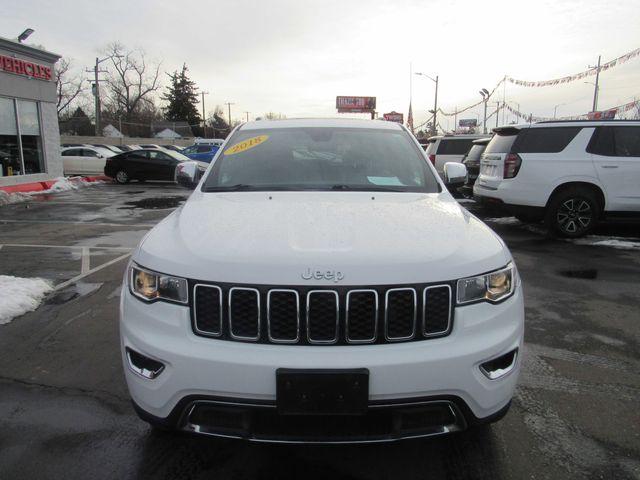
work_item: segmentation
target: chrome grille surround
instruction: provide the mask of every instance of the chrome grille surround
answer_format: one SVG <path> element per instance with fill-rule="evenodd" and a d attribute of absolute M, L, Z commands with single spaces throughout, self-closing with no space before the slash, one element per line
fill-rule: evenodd
<path fill-rule="evenodd" d="M 407 341 L 415 337 L 417 313 L 417 295 L 414 288 L 393 288 L 386 291 L 385 296 L 385 339 L 389 342 Z M 413 303 L 412 334 L 405 336 L 395 336 L 389 335 L 389 304 L 390 296 L 396 292 L 410 292 L 413 297 Z"/>
<path fill-rule="evenodd" d="M 452 306 L 451 300 L 452 294 L 452 290 L 451 285 L 437 285 L 426 287 L 423 291 L 422 316 L 422 334 L 426 337 L 442 336 L 449 333 L 451 328 Z M 433 332 L 427 332 L 427 300 L 428 291 L 443 288 L 448 289 L 449 302 L 447 320 L 447 326 L 444 330 Z"/>
<path fill-rule="evenodd" d="M 372 289 L 355 289 L 348 291 L 346 298 L 345 327 L 345 338 L 347 343 L 352 344 L 360 344 L 375 343 L 377 337 L 379 316 L 379 300 L 377 291 Z M 375 300 L 374 336 L 369 339 L 353 339 L 350 335 L 350 307 L 351 295 L 357 293 L 373 293 Z"/>
<path fill-rule="evenodd" d="M 219 286 L 196 283 L 193 288 L 193 305 L 194 317 L 198 318 L 197 304 L 198 294 L 198 289 L 212 289 L 218 292 L 219 302 L 218 317 L 219 315 L 219 332 L 208 330 L 199 329 L 196 321 L 193 325 L 196 333 L 206 336 L 219 337 L 223 335 L 223 294 L 222 290 Z"/>
<path fill-rule="evenodd" d="M 242 340 L 255 341 L 259 340 L 261 329 L 260 300 L 260 291 L 254 288 L 240 287 L 233 287 L 229 290 L 228 299 L 228 306 L 229 330 L 231 337 L 235 340 Z M 233 306 L 234 292 L 255 292 L 257 309 L 256 327 L 257 335 L 255 336 L 246 336 L 234 334 L 233 321 Z"/>
<path fill-rule="evenodd" d="M 420 341 L 447 336 L 452 330 L 455 304 L 454 289 L 450 283 L 403 285 L 361 286 L 316 286 L 242 285 L 194 280 L 190 282 L 190 300 L 192 329 L 195 335 L 223 340 L 272 344 L 305 345 L 348 345 L 383 344 L 412 341 Z"/>
<path fill-rule="evenodd" d="M 334 290 L 312 290 L 307 293 L 306 302 L 306 317 L 307 337 L 307 341 L 311 344 L 321 345 L 334 344 L 338 342 L 338 336 L 340 312 L 339 309 L 340 304 L 338 292 Z M 335 296 L 336 307 L 335 308 L 335 336 L 331 339 L 313 339 L 311 332 L 311 307 L 312 295 L 327 295 L 327 294 Z"/>
<path fill-rule="evenodd" d="M 300 300 L 298 291 L 290 289 L 270 289 L 267 295 L 267 329 L 269 341 L 273 343 L 290 344 L 298 343 L 300 339 Z M 273 293 L 291 293 L 295 295 L 296 303 L 296 337 L 293 339 L 276 338 L 272 333 L 272 324 L 271 315 L 272 311 L 271 306 L 272 302 L 271 299 Z"/>

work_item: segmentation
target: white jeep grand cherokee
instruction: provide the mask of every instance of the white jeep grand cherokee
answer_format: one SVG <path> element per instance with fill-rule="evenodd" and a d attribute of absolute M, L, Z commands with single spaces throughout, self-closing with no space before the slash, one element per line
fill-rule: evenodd
<path fill-rule="evenodd" d="M 121 343 L 127 383 L 138 415 L 155 427 L 261 441 L 324 442 L 384 441 L 446 433 L 497 420 L 507 413 L 517 380 L 523 336 L 524 309 L 521 283 L 511 255 L 499 237 L 452 198 L 413 136 L 401 125 L 377 121 L 339 120 L 286 120 L 244 123 L 231 134 L 185 204 L 157 225 L 135 250 L 125 276 L 120 311 Z M 197 181 L 198 169 L 186 163 L 177 175 L 180 183 Z M 464 165 L 450 164 L 448 175 L 464 176 Z"/>

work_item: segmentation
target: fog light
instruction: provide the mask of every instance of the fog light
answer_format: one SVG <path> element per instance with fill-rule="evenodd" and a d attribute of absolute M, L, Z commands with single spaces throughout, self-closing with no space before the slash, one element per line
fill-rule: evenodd
<path fill-rule="evenodd" d="M 161 374 L 165 367 L 162 363 L 147 357 L 128 348 L 126 348 L 126 352 L 129 368 L 135 373 L 147 379 L 155 379 Z"/>
<path fill-rule="evenodd" d="M 518 349 L 515 349 L 510 352 L 501 356 L 481 364 L 480 367 L 481 372 L 489 379 L 494 380 L 503 377 L 513 370 L 516 364 Z"/>

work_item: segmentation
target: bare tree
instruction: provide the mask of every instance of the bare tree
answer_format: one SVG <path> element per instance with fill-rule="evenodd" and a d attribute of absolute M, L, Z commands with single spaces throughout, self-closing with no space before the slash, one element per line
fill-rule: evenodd
<path fill-rule="evenodd" d="M 128 50 L 121 44 L 116 42 L 109 45 L 105 52 L 109 56 L 111 64 L 107 68 L 105 83 L 107 92 L 105 104 L 105 108 L 116 113 L 125 120 L 130 121 L 137 120 L 138 115 L 149 102 L 153 103 L 152 99 L 155 93 L 160 87 L 159 77 L 160 73 L 160 64 L 148 64 L 143 50 Z"/>
<path fill-rule="evenodd" d="M 73 101 L 84 91 L 82 75 L 78 76 L 73 76 L 71 72 L 72 64 L 71 60 L 67 58 L 61 58 L 56 65 L 55 69 L 56 73 L 57 110 L 59 116 L 64 110 L 68 108 Z"/>

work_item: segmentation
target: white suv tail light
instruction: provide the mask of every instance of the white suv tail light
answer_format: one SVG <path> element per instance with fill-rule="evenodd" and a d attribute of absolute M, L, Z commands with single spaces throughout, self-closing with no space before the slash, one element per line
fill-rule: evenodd
<path fill-rule="evenodd" d="M 513 178 L 517 175 L 521 166 L 522 160 L 518 154 L 510 153 L 505 157 L 504 162 L 504 168 L 503 177 L 504 179 Z"/>

